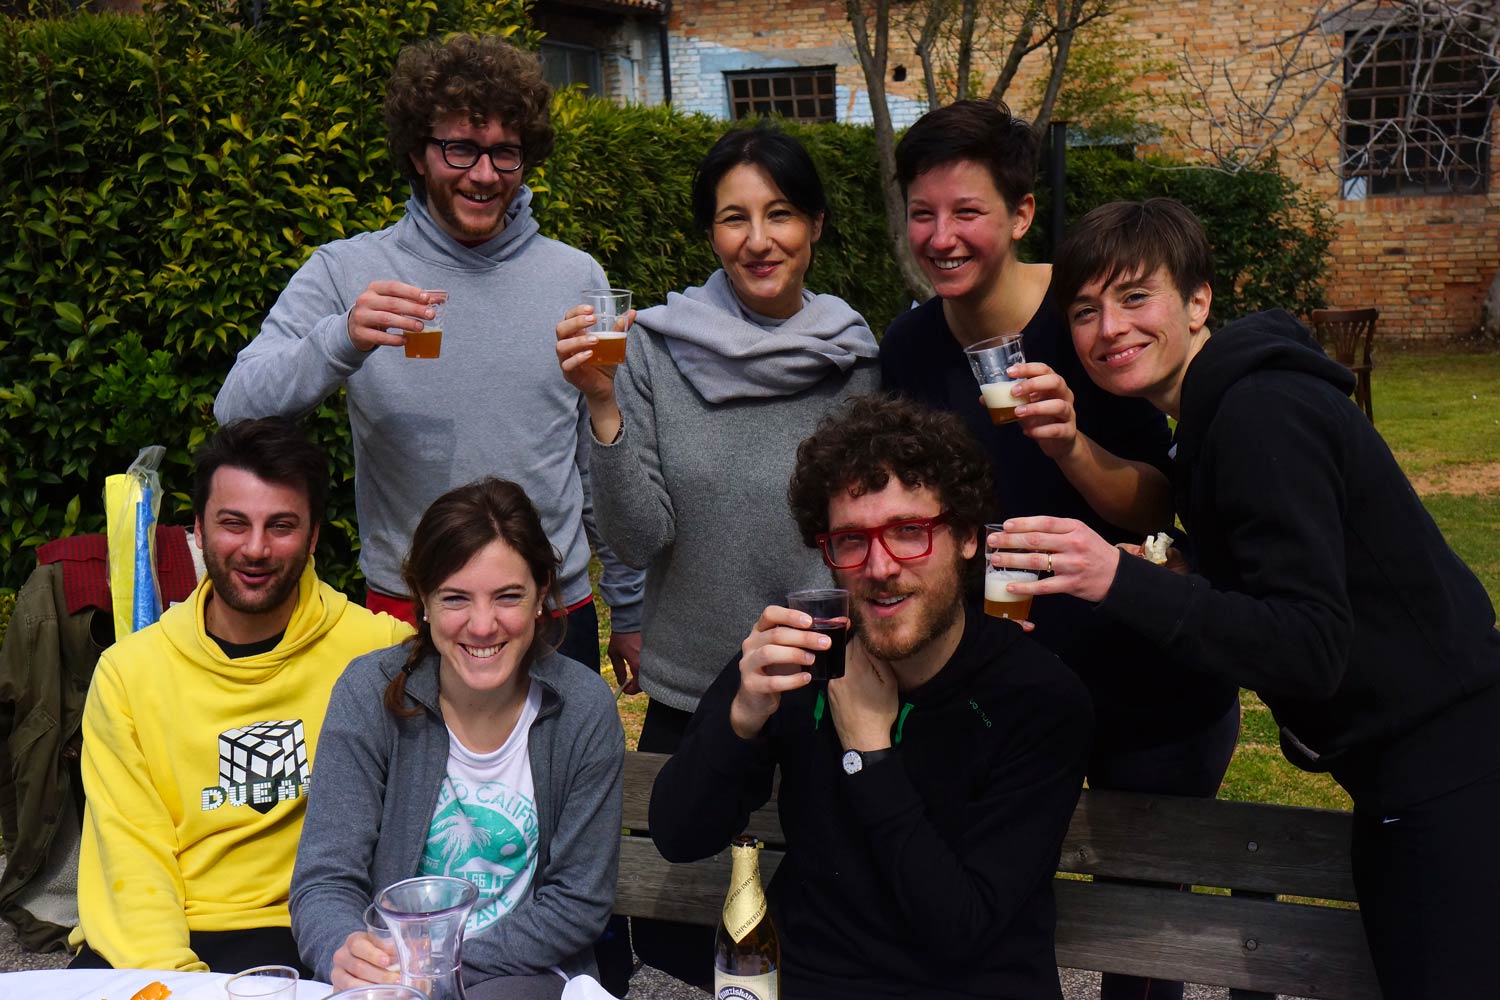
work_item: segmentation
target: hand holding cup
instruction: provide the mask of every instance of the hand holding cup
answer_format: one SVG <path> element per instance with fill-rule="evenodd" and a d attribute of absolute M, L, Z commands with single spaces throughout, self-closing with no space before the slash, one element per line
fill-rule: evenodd
<path fill-rule="evenodd" d="M 831 639 L 825 634 L 812 631 L 813 619 L 806 613 L 775 605 L 766 607 L 742 645 L 740 665 L 740 684 L 731 707 L 731 726 L 742 739 L 754 739 L 777 709 L 783 693 L 803 687 L 812 682 L 811 667 L 818 651 L 826 651 L 831 645 Z"/>
<path fill-rule="evenodd" d="M 370 283 L 357 297 L 346 321 L 346 330 L 352 344 L 360 351 L 367 352 L 381 346 L 405 346 L 407 333 L 421 333 L 433 312 L 431 298 L 433 292 L 398 281 L 379 280 Z"/>

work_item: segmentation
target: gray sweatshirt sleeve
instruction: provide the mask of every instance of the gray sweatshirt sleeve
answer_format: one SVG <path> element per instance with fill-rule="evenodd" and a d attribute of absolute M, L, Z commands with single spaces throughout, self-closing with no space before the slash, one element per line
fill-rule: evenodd
<path fill-rule="evenodd" d="M 367 355 L 352 344 L 347 333 L 347 317 L 353 302 L 344 302 L 335 277 L 338 263 L 327 249 L 320 248 L 294 275 L 265 320 L 257 336 L 239 354 L 216 399 L 214 416 L 222 424 L 237 419 L 278 415 L 299 417 L 314 409 L 362 365 Z"/>
<path fill-rule="evenodd" d="M 594 488 L 591 466 L 590 442 L 593 438 L 587 408 L 580 398 L 580 420 L 578 428 L 578 446 L 575 458 L 583 491 L 582 519 L 589 542 L 602 565 L 598 584 L 600 593 L 611 610 L 611 632 L 640 632 L 645 581 L 645 572 L 623 560 L 606 541 L 597 527 L 593 496 Z"/>
<path fill-rule="evenodd" d="M 386 780 L 385 747 L 394 741 L 390 716 L 383 709 L 379 694 L 347 671 L 334 687 L 317 746 L 313 779 L 291 882 L 290 909 L 293 934 L 302 958 L 322 981 L 329 981 L 334 954 L 352 931 L 364 930 L 363 911 L 375 894 L 371 881 L 376 838 L 380 829 Z M 372 717 L 371 707 L 384 718 Z"/>
<path fill-rule="evenodd" d="M 593 439 L 586 405 L 580 395 L 579 406 L 578 444 L 575 459 L 583 489 L 582 519 L 588 540 L 601 564 L 601 573 L 598 583 L 599 592 L 611 610 L 611 632 L 631 633 L 640 631 L 645 581 L 644 565 L 621 557 L 597 527 L 589 442 Z M 609 283 L 604 271 L 595 262 L 593 277 L 597 287 L 608 287 Z"/>
<path fill-rule="evenodd" d="M 633 566 L 646 567 L 674 541 L 676 524 L 672 501 L 665 485 L 658 448 L 656 417 L 645 337 L 631 337 L 627 349 L 627 360 L 616 376 L 615 391 L 624 422 L 621 433 L 614 442 L 600 442 L 589 433 L 595 488 L 595 509 L 601 532 L 622 558 Z"/>
<path fill-rule="evenodd" d="M 558 824 L 545 846 L 545 857 L 534 875 L 533 889 L 514 910 L 488 929 L 463 941 L 463 963 L 474 970 L 474 981 L 500 975 L 532 974 L 581 954 L 591 955 L 592 945 L 603 931 L 614 902 L 622 821 L 624 735 L 610 691 L 599 676 L 593 674 L 589 684 L 570 694 L 575 706 L 570 712 L 572 732 L 558 732 L 559 756 L 565 747 L 570 774 L 551 776 L 550 783 L 565 794 Z"/>

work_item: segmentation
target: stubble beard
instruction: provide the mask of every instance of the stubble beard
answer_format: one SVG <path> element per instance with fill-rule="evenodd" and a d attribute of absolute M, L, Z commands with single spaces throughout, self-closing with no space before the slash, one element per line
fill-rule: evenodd
<path fill-rule="evenodd" d="M 237 613 L 251 615 L 264 614 L 278 608 L 296 592 L 308 558 L 307 554 L 289 561 L 276 571 L 268 585 L 257 592 L 246 593 L 234 579 L 233 570 L 205 547 L 204 552 L 205 571 L 211 583 L 214 597 Z"/>
<path fill-rule="evenodd" d="M 459 195 L 456 188 L 450 187 L 440 191 L 428 186 L 428 204 L 430 211 L 444 223 L 453 232 L 459 233 L 464 240 L 486 240 L 496 236 L 503 231 L 508 205 L 503 206 L 499 220 L 499 228 L 478 228 L 465 222 L 459 213 L 456 204 Z"/>
<path fill-rule="evenodd" d="M 904 639 L 883 626 L 879 620 L 866 619 L 861 612 L 862 602 L 853 603 L 851 611 L 854 630 L 865 649 L 878 659 L 887 662 L 904 660 L 917 654 L 948 631 L 962 613 L 961 597 L 964 559 L 957 558 L 950 574 L 944 580 L 931 582 L 925 588 L 912 592 L 919 605 L 917 618 Z"/>

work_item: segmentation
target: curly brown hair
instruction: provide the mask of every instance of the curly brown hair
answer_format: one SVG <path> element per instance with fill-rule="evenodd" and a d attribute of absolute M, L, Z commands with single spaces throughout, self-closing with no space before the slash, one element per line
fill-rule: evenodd
<path fill-rule="evenodd" d="M 554 147 L 554 134 L 550 119 L 551 88 L 542 76 L 539 58 L 494 35 L 455 34 L 444 41 L 426 40 L 406 46 L 399 55 L 387 91 L 383 112 L 392 156 L 408 180 L 425 195 L 425 184 L 412 162 L 412 153 L 419 155 L 436 119 L 454 111 L 467 112 L 476 126 L 494 119 L 518 130 L 526 169 L 543 163 Z"/>
<path fill-rule="evenodd" d="M 959 539 L 983 527 L 991 501 L 990 467 L 979 445 L 958 417 L 882 393 L 855 397 L 822 420 L 814 433 L 799 445 L 794 473 L 788 491 L 788 501 L 805 545 L 816 548 L 816 535 L 828 530 L 829 500 L 844 489 L 856 496 L 884 489 L 893 475 L 909 488 L 924 486 L 933 491 L 950 514 L 948 525 Z"/>

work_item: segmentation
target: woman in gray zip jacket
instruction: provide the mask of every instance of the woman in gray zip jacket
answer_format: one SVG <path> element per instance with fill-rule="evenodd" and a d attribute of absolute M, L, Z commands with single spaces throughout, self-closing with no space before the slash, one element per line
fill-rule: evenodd
<path fill-rule="evenodd" d="M 433 503 L 416 529 L 403 573 L 423 612 L 417 635 L 405 643 L 355 659 L 334 688 L 320 740 L 291 892 L 292 928 L 304 961 L 337 988 L 396 981 L 395 956 L 364 931 L 363 911 L 383 886 L 417 875 L 450 875 L 470 879 L 481 891 L 465 929 L 462 972 L 472 1000 L 488 995 L 559 997 L 566 976 L 596 974 L 592 950 L 612 907 L 618 858 L 624 738 L 609 687 L 598 674 L 553 651 L 557 640 L 556 558 L 535 509 L 518 485 L 490 478 L 452 490 Z"/>

